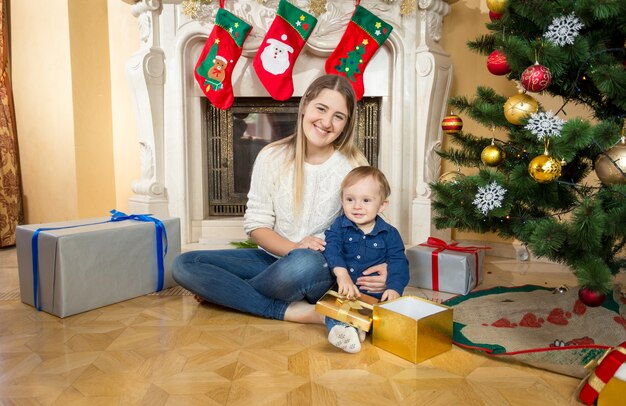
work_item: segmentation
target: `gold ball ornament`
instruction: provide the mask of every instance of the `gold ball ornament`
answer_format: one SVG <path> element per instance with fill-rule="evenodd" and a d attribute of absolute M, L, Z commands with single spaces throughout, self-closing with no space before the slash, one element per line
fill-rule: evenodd
<path fill-rule="evenodd" d="M 444 134 L 455 134 L 461 131 L 463 126 L 463 122 L 461 118 L 456 115 L 452 114 L 447 116 L 443 119 L 441 124 L 442 130 Z"/>
<path fill-rule="evenodd" d="M 595 162 L 595 173 L 603 184 L 608 185 L 626 184 L 626 177 L 623 175 L 626 174 L 626 139 L 622 138 L 620 143 L 616 145 L 597 158 Z"/>
<path fill-rule="evenodd" d="M 532 159 L 528 168 L 529 173 L 534 180 L 539 183 L 549 183 L 554 181 L 560 177 L 561 173 L 561 164 L 558 160 L 546 153 L 545 153 Z"/>
<path fill-rule="evenodd" d="M 532 114 L 538 112 L 538 102 L 531 96 L 525 93 L 519 93 L 508 98 L 504 105 L 504 114 L 506 119 L 512 124 L 519 125 Z"/>
<path fill-rule="evenodd" d="M 488 9 L 494 13 L 498 14 L 502 14 L 504 12 L 507 2 L 506 0 L 486 0 L 486 4 Z"/>
<path fill-rule="evenodd" d="M 458 171 L 448 171 L 441 175 L 438 180 L 442 183 L 455 184 L 459 183 L 465 176 L 465 175 Z"/>
<path fill-rule="evenodd" d="M 504 149 L 499 146 L 493 143 L 485 147 L 481 153 L 481 161 L 486 165 L 492 167 L 496 167 L 504 161 L 506 157 L 506 153 Z"/>

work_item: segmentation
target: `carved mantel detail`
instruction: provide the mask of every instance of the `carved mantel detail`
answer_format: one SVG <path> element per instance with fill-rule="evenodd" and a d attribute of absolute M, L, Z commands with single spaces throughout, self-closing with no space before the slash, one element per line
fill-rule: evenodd
<path fill-rule="evenodd" d="M 131 5 L 131 12 L 138 20 L 138 28 L 141 41 L 140 48 L 126 64 L 126 73 L 134 95 L 137 120 L 139 129 L 138 134 L 140 150 L 141 178 L 133 182 L 132 191 L 136 194 L 130 198 L 129 209 L 133 212 L 148 212 L 156 214 L 164 214 L 168 213 L 166 193 L 162 175 L 163 167 L 163 113 L 164 81 L 165 73 L 164 52 L 159 45 L 159 15 L 162 9 L 162 0 L 141 0 Z"/>

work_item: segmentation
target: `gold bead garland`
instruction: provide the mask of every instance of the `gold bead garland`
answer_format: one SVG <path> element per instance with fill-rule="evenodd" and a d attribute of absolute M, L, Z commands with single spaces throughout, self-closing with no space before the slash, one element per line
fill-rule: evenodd
<path fill-rule="evenodd" d="M 213 0 L 184 0 L 181 4 L 182 13 L 191 19 L 197 19 L 201 10 L 201 7 L 213 3 Z M 326 12 L 327 0 L 309 0 L 308 10 L 315 16 L 317 17 Z M 415 12 L 417 0 L 401 0 L 400 7 L 400 16 L 407 16 L 411 15 Z M 380 0 L 387 4 L 391 4 L 396 3 L 397 0 Z M 265 4 L 267 0 L 256 0 L 260 4 Z"/>
<path fill-rule="evenodd" d="M 195 1 L 194 1 L 187 0 L 183 1 L 181 5 L 182 13 L 192 19 L 196 19 L 198 16 L 198 11 L 199 3 Z"/>
<path fill-rule="evenodd" d="M 411 15 L 415 12 L 416 8 L 416 0 L 402 0 L 401 4 L 400 5 L 400 13 L 402 16 L 406 16 Z"/>
<path fill-rule="evenodd" d="M 316 17 L 318 17 L 326 11 L 327 0 L 310 0 L 309 5 L 309 11 Z"/>

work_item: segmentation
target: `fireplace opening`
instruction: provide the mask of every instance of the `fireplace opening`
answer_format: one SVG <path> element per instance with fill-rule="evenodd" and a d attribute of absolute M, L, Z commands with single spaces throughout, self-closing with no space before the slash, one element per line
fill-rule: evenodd
<path fill-rule="evenodd" d="M 246 206 L 252 168 L 258 152 L 269 143 L 288 136 L 294 133 L 296 122 L 298 105 L 301 98 L 292 98 L 286 101 L 278 101 L 266 98 L 236 98 L 229 111 L 217 109 L 203 98 L 206 121 L 206 137 L 208 174 L 207 178 L 208 204 L 209 216 L 243 216 Z M 359 148 L 364 154 L 372 166 L 378 166 L 379 124 L 381 97 L 364 97 L 357 104 L 356 141 Z"/>

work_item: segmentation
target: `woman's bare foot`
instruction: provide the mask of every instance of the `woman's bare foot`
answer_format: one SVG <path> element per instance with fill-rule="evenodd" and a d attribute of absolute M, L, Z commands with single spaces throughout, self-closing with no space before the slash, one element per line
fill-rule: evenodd
<path fill-rule="evenodd" d="M 284 320 L 289 321 L 301 323 L 316 324 L 324 324 L 324 316 L 320 314 L 315 311 L 315 305 L 309 303 L 305 301 L 291 302 L 285 311 Z"/>
<path fill-rule="evenodd" d="M 194 298 L 200 305 L 206 303 L 206 302 L 207 301 L 198 295 L 194 295 Z"/>

